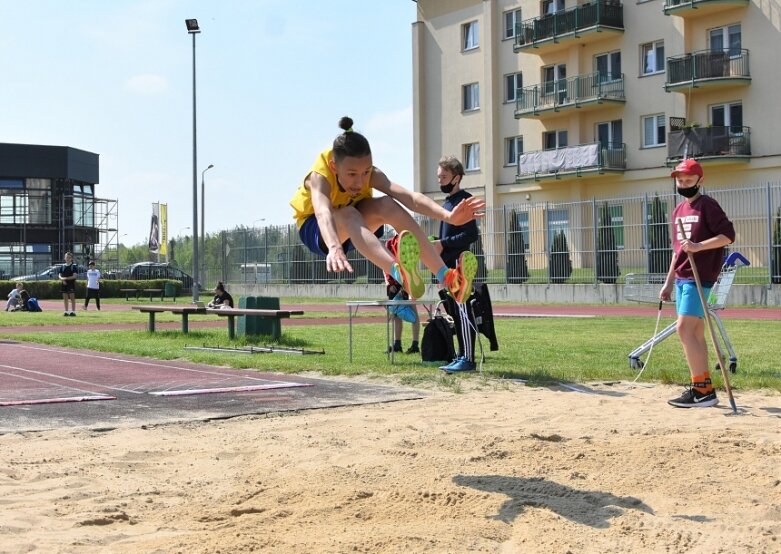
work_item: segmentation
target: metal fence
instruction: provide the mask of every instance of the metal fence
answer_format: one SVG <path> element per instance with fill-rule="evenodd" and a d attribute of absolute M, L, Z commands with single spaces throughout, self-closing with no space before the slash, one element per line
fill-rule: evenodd
<path fill-rule="evenodd" d="M 506 284 L 570 284 L 624 283 L 628 273 L 666 273 L 672 256 L 670 244 L 672 210 L 680 200 L 672 191 L 650 194 L 596 199 L 572 202 L 530 202 L 513 204 L 489 211 L 479 222 L 480 239 L 471 247 L 479 262 L 477 281 Z M 221 265 L 207 268 L 204 283 L 219 280 L 236 283 L 312 284 L 319 283 L 383 283 L 383 273 L 354 250 L 348 256 L 355 272 L 339 274 L 325 272 L 325 259 L 314 255 L 300 242 L 295 225 L 235 229 L 221 233 Z M 741 252 L 752 264 L 739 273 L 736 282 L 747 284 L 781 283 L 781 182 L 763 186 L 707 191 L 724 209 L 735 225 L 737 237 L 732 249 Z M 439 222 L 418 217 L 419 224 L 430 235 L 438 235 Z M 386 227 L 385 239 L 394 232 Z"/>

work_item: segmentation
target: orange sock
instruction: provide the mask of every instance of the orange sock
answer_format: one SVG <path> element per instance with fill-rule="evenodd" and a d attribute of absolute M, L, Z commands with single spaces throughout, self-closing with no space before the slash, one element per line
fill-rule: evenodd
<path fill-rule="evenodd" d="M 713 389 L 712 383 L 710 377 L 709 372 L 706 371 L 703 375 L 693 377 L 692 382 L 692 388 L 696 390 L 701 393 L 705 394 L 710 393 Z"/>

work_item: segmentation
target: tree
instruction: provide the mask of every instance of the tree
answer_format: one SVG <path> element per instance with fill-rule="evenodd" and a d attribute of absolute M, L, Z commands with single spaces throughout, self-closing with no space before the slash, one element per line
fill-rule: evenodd
<path fill-rule="evenodd" d="M 649 262 L 648 267 L 649 273 L 656 274 L 666 274 L 672 260 L 672 254 L 668 222 L 661 201 L 656 194 L 650 207 L 649 242 Z"/>
<path fill-rule="evenodd" d="M 597 232 L 597 256 L 596 265 L 597 279 L 607 284 L 615 284 L 620 273 L 618 263 L 618 254 L 616 249 L 615 232 L 613 226 L 613 222 L 608 203 L 604 202 L 600 208 L 599 221 Z"/>
<path fill-rule="evenodd" d="M 506 273 L 507 273 L 507 282 L 514 284 L 521 284 L 527 281 L 529 277 L 528 265 L 525 256 L 525 243 L 516 212 L 513 210 L 510 214 L 509 230 L 507 248 L 508 257 Z"/>
<path fill-rule="evenodd" d="M 565 282 L 572 275 L 572 264 L 568 247 L 566 236 L 563 229 L 554 233 L 553 238 L 549 265 L 550 281 L 557 284 Z"/>
<path fill-rule="evenodd" d="M 773 243 L 772 248 L 771 281 L 774 284 L 781 284 L 781 206 L 777 209 L 773 227 Z"/>

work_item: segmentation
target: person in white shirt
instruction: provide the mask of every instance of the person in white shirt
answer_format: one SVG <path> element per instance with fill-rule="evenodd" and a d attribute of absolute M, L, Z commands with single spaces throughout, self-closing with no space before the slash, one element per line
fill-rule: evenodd
<path fill-rule="evenodd" d="M 88 265 L 88 270 L 86 274 L 87 278 L 87 284 L 84 310 L 88 309 L 90 298 L 94 298 L 97 309 L 100 311 L 100 287 L 101 273 L 95 266 L 95 261 L 90 261 Z"/>
<path fill-rule="evenodd" d="M 18 308 L 21 303 L 21 292 L 23 288 L 22 283 L 17 283 L 15 288 L 8 294 L 8 299 L 5 311 L 14 311 Z"/>

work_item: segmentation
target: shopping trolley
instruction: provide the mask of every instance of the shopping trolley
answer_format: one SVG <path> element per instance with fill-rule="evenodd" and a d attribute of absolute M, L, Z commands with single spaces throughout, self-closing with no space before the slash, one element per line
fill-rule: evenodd
<path fill-rule="evenodd" d="M 712 288 L 707 300 L 709 313 L 717 325 L 722 339 L 729 354 L 729 371 L 735 373 L 737 369 L 737 357 L 721 320 L 716 312 L 725 308 L 726 302 L 738 268 L 742 266 L 747 266 L 751 263 L 738 252 L 733 252 L 727 257 L 716 282 Z M 666 278 L 666 274 L 627 274 L 625 282 L 624 299 L 637 302 L 659 304 L 659 292 Z M 676 331 L 676 321 L 668 326 L 643 343 L 629 354 L 629 366 L 634 369 L 642 369 L 644 364 L 639 357 Z M 721 345 L 716 345 L 722 353 Z"/>

